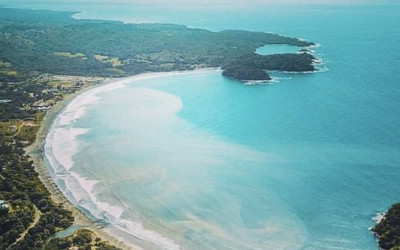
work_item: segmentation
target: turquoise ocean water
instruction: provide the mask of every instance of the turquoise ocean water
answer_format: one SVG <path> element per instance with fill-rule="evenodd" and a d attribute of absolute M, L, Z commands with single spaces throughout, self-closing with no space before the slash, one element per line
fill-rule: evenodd
<path fill-rule="evenodd" d="M 193 73 L 160 75 L 146 79 L 127 80 L 90 91 L 76 99 L 56 121 L 46 143 L 46 152 L 49 168 L 60 187 L 75 204 L 110 231 L 128 242 L 135 242 L 147 249 L 317 250 L 348 249 L 378 250 L 375 239 L 368 229 L 374 225 L 373 217 L 400 199 L 400 46 L 400 6 L 396 4 L 350 5 L 277 6 L 244 10 L 170 9 L 161 10 L 147 6 L 132 6 L 56 5 L 46 8 L 87 11 L 78 18 L 99 18 L 132 22 L 142 21 L 180 23 L 215 30 L 231 28 L 273 32 L 306 39 L 321 44 L 315 51 L 324 60 L 327 71 L 311 74 L 294 74 L 272 73 L 276 80 L 268 85 L 245 85 L 222 77 L 219 70 L 210 70 Z"/>

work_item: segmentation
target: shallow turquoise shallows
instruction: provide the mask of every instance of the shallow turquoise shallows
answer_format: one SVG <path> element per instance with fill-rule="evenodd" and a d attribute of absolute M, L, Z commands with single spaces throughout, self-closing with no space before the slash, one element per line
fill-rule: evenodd
<path fill-rule="evenodd" d="M 76 8 L 87 11 L 78 18 L 103 18 L 127 21 L 139 21 L 146 16 L 150 20 L 185 24 L 215 30 L 234 28 L 272 32 L 306 39 L 322 45 L 314 51 L 326 62 L 320 73 L 296 74 L 271 73 L 275 80 L 267 85 L 247 85 L 222 77 L 220 71 L 214 70 L 128 81 L 96 89 L 81 96 L 60 115 L 47 139 L 46 152 L 49 167 L 56 181 L 67 196 L 88 215 L 128 242 L 133 241 L 147 249 L 230 250 L 378 250 L 375 239 L 368 229 L 374 225 L 373 217 L 400 199 L 400 6 L 394 4 L 376 5 L 275 6 L 253 9 L 206 10 L 186 11 L 182 8 L 159 11 L 148 6 L 127 8 L 114 6 L 102 12 L 100 7 L 81 6 Z"/>

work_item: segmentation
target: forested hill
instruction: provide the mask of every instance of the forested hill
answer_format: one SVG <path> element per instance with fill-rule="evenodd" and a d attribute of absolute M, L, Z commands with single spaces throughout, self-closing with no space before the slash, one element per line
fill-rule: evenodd
<path fill-rule="evenodd" d="M 256 71 L 275 69 L 290 71 L 313 71 L 312 58 L 310 54 L 292 54 L 289 61 L 282 58 L 257 55 L 257 63 L 253 63 L 256 48 L 270 44 L 286 44 L 304 47 L 313 44 L 298 39 L 267 33 L 229 30 L 220 32 L 212 32 L 207 30 L 189 28 L 183 25 L 161 24 L 124 24 L 120 22 L 108 21 L 78 20 L 71 18 L 74 13 L 66 12 L 42 11 L 4 8 L 0 8 L 0 77 L 13 77 L 2 73 L 7 66 L 7 71 L 24 72 L 36 71 L 42 73 L 94 76 L 127 76 L 145 72 L 183 70 L 188 70 L 205 67 L 221 67 L 236 71 L 234 65 L 247 63 L 240 68 L 242 78 L 246 80 L 246 68 Z"/>

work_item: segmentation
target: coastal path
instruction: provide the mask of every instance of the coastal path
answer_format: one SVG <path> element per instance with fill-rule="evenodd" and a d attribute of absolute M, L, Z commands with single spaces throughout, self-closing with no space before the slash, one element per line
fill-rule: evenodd
<path fill-rule="evenodd" d="M 12 244 L 7 248 L 7 250 L 10 249 L 20 241 L 24 239 L 29 230 L 36 226 L 36 225 L 39 221 L 41 217 L 41 213 L 39 209 L 34 205 L 34 211 L 35 211 L 33 223 L 32 221 L 25 231 L 21 233 L 20 237 Z"/>

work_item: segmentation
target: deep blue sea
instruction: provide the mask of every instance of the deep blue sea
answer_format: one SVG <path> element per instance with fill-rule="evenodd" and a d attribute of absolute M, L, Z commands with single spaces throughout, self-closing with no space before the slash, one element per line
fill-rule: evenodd
<path fill-rule="evenodd" d="M 79 207 L 106 227 L 108 231 L 130 243 L 134 241 L 145 249 L 232 250 L 378 250 L 376 241 L 368 229 L 374 225 L 373 217 L 400 199 L 400 4 L 313 5 L 265 6 L 261 8 L 197 9 L 126 5 L 51 5 L 42 6 L 53 9 L 87 11 L 75 17 L 120 20 L 126 22 L 160 22 L 177 23 L 214 30 L 241 29 L 272 32 L 305 39 L 320 44 L 315 53 L 325 61 L 323 72 L 308 74 L 272 73 L 276 81 L 263 85 L 247 85 L 222 77 L 220 70 L 209 70 L 191 73 L 148 75 L 111 84 L 88 92 L 79 97 L 60 115 L 47 139 L 46 153 L 54 178 L 66 195 Z M 274 53 L 272 48 L 264 53 Z"/>

